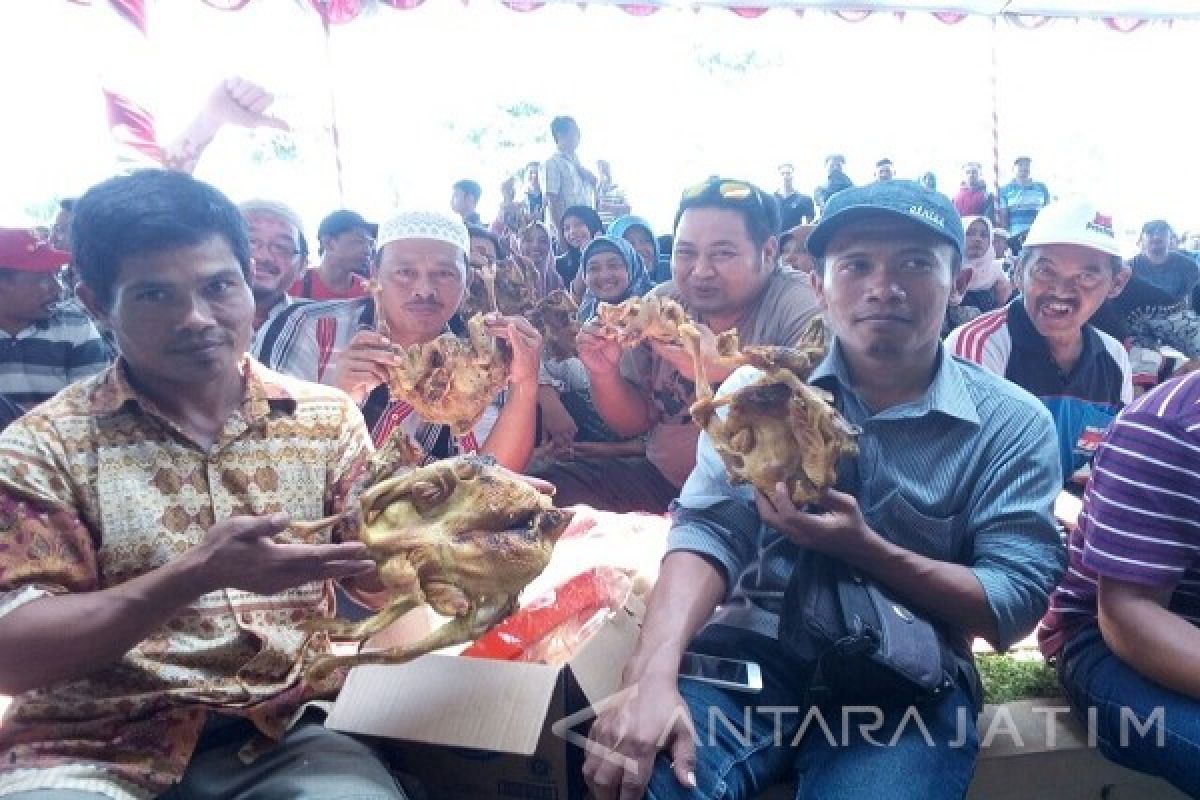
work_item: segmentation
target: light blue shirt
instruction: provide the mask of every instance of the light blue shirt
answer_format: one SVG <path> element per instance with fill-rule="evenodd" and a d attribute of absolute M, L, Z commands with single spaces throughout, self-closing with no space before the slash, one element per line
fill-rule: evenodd
<path fill-rule="evenodd" d="M 858 438 L 858 502 L 871 528 L 895 543 L 928 557 L 971 567 L 983 587 L 999 633 L 998 646 L 1005 648 L 1031 631 L 1046 610 L 1049 594 L 1065 568 L 1065 554 L 1052 508 L 1062 483 L 1053 422 L 1044 406 L 1021 388 L 939 349 L 937 373 L 924 396 L 874 415 L 850 385 L 843 354 L 835 341 L 829 356 L 814 372 L 810 381 L 840 396 L 843 416 L 862 431 Z M 797 553 L 796 545 L 760 521 L 750 486 L 734 486 L 708 435 L 702 433 L 697 450 L 697 465 L 681 491 L 667 550 L 693 552 L 708 558 L 724 572 L 730 595 L 709 624 L 747 629 L 777 639 L 779 611 Z M 728 394 L 758 379 L 760 372 L 744 366 L 728 378 L 718 393 Z"/>

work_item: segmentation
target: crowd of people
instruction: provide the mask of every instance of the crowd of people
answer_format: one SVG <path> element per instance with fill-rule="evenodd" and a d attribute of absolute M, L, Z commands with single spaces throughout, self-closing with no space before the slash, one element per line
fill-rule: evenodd
<path fill-rule="evenodd" d="M 554 486 L 557 504 L 672 515 L 668 547 L 623 684 L 637 689 L 596 719 L 583 775 L 597 798 L 755 796 L 772 783 L 799 774 L 799 797 L 963 797 L 975 768 L 982 694 L 970 644 L 981 637 L 1001 651 L 1035 630 L 1079 717 L 1098 725 L 1103 754 L 1200 797 L 1200 773 L 1191 757 L 1200 736 L 1200 682 L 1188 666 L 1200 651 L 1199 509 L 1200 379 L 1186 369 L 1200 353 L 1194 302 L 1200 269 L 1165 220 L 1146 222 L 1137 258 L 1124 261 L 1111 215 L 1083 199 L 1056 199 L 1019 157 L 1012 182 L 992 191 L 971 162 L 954 197 L 938 192 L 932 175 L 904 181 L 883 157 L 871 182 L 855 186 L 836 154 L 811 198 L 795 189 L 792 164 L 781 165 L 779 191 L 716 175 L 684 190 L 668 235 L 660 238 L 601 161 L 593 173 L 579 159 L 580 127 L 566 116 L 551 125 L 556 152 L 505 182 L 496 221 L 483 224 L 478 181 L 455 182 L 448 209 L 401 210 L 377 221 L 343 208 L 321 220 L 313 253 L 298 214 L 274 198 L 236 204 L 189 173 L 216 131 L 186 143 L 171 167 L 111 177 L 64 206 L 51 231 L 0 229 L 0 691 L 15 698 L 0 725 L 0 794 L 36 800 L 163 797 L 408 797 L 375 744 L 325 728 L 312 700 L 337 693 L 339 675 L 313 686 L 303 671 L 330 643 L 300 630 L 305 620 L 333 615 L 336 597 L 377 609 L 388 595 L 349 526 L 302 538 L 287 523 L 342 513 L 372 451 L 402 431 L 433 461 L 473 453 Z M 760 373 L 719 358 L 716 337 L 735 330 L 742 345 L 795 346 L 814 317 L 832 333 L 828 353 L 809 378 L 857 431 L 857 454 L 813 506 L 732 481 L 712 440 L 691 421 L 697 371 L 683 344 L 651 340 L 626 350 L 606 330 L 597 308 L 637 297 L 672 298 L 696 324 L 706 376 L 726 396 L 754 382 Z M 852 703 L 822 683 L 821 661 L 788 623 L 806 556 L 815 552 L 848 566 L 932 621 L 953 662 L 944 683 L 927 696 L 878 695 L 878 724 L 844 732 L 838 747 L 801 723 L 813 702 L 837 711 Z M 484 327 L 512 352 L 508 384 L 468 431 L 424 419 L 390 387 L 404 348 L 467 331 L 462 305 L 476 268 L 511 261 L 524 265 L 537 298 L 565 290 L 578 302 L 577 355 L 556 359 L 525 315 L 487 314 Z M 758 662 L 765 685 L 754 696 L 678 677 L 684 650 Z M 1163 707 L 1167 737 L 1118 738 L 1123 708 L 1145 721 Z M 719 729 L 697 744 L 691 728 L 713 717 L 753 721 L 753 737 Z M 1083 496 L 1078 521 L 1055 517 L 1062 491 Z M 231 87 L 229 102 L 262 108 L 249 88 Z M 781 719 L 746 707 L 798 710 Z"/>

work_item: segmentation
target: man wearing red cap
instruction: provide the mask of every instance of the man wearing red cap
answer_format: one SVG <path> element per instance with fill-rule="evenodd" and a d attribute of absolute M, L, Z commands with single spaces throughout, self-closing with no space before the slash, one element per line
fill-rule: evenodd
<path fill-rule="evenodd" d="M 0 396 L 24 411 L 49 398 L 71 383 L 99 372 L 110 362 L 109 352 L 94 324 L 84 312 L 59 306 L 63 292 L 61 273 L 70 256 L 26 229 L 0 228 Z"/>

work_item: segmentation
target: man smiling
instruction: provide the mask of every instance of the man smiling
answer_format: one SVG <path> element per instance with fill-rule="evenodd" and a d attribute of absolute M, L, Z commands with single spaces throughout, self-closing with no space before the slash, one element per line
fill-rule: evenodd
<path fill-rule="evenodd" d="M 254 200 L 241 204 L 239 209 L 248 228 L 252 260 L 250 283 L 255 303 L 254 330 L 265 328 L 269 322 L 290 305 L 289 289 L 305 267 L 308 256 L 308 245 L 302 231 L 302 222 L 297 213 L 282 203 L 265 200 Z"/>
<path fill-rule="evenodd" d="M 1021 294 L 1005 308 L 983 315 L 953 331 L 947 338 L 947 349 L 1009 379 L 1041 399 L 1055 418 L 1064 477 L 1083 482 L 1091 455 L 1121 406 L 1132 400 L 1132 378 L 1129 358 L 1122 344 L 1087 323 L 1106 299 L 1118 297 L 1129 278 L 1129 269 L 1123 265 L 1110 216 L 1082 201 L 1054 202 L 1042 210 L 1029 232 L 1017 266 L 1016 281 Z"/>
<path fill-rule="evenodd" d="M 718 381 L 731 371 L 715 360 L 715 334 L 735 329 L 742 344 L 794 345 L 818 308 L 806 275 L 780 269 L 777 262 L 779 219 L 775 198 L 747 182 L 714 178 L 686 190 L 676 214 L 672 280 L 656 287 L 650 294 L 679 301 L 704 332 L 709 376 Z M 665 512 L 695 464 L 697 430 L 688 413 L 695 396 L 692 358 L 681 345 L 648 342 L 625 354 L 596 318 L 579 331 L 579 357 L 586 367 L 595 405 L 605 422 L 621 437 L 647 436 L 645 457 L 585 459 L 562 463 L 539 475 L 557 486 L 560 504 L 587 503 L 607 510 Z"/>

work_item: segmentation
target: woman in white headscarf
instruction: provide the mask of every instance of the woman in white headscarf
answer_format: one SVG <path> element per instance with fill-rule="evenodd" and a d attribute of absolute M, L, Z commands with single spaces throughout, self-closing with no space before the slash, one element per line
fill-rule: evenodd
<path fill-rule="evenodd" d="M 991 221 L 981 216 L 970 216 L 963 219 L 965 236 L 964 260 L 963 269 L 971 269 L 971 276 L 962 305 L 976 307 L 983 313 L 997 308 L 1007 302 L 1012 293 L 1012 286 L 1003 268 L 1003 262 L 996 257 L 993 241 L 993 227 Z"/>

